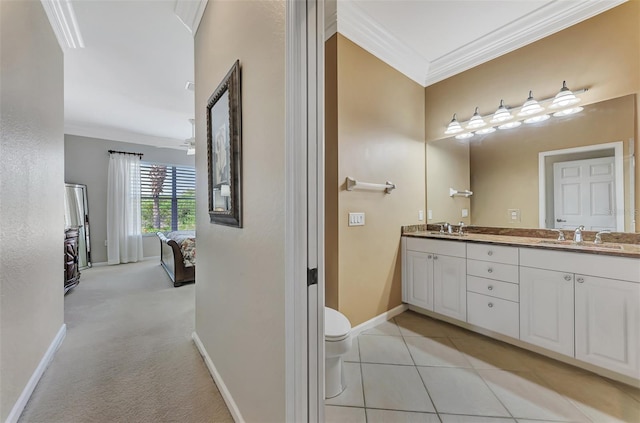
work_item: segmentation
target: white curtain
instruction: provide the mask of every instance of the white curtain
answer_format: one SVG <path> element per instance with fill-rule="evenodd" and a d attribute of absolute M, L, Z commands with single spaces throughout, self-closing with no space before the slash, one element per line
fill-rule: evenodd
<path fill-rule="evenodd" d="M 141 222 L 140 191 L 140 159 L 138 155 L 115 153 L 111 153 L 109 163 L 107 205 L 107 245 L 108 264 L 115 264 L 135 262 L 143 259 Z"/>

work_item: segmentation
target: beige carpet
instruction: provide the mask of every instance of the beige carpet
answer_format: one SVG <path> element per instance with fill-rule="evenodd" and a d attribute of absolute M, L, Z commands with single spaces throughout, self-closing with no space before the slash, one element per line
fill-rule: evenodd
<path fill-rule="evenodd" d="M 83 271 L 80 284 L 65 296 L 66 338 L 37 386 L 20 419 L 19 423 L 150 422 L 233 422 L 232 418 L 198 351 L 191 338 L 194 327 L 194 284 L 174 288 L 158 261 L 150 260 L 139 263 L 88 269 Z"/>

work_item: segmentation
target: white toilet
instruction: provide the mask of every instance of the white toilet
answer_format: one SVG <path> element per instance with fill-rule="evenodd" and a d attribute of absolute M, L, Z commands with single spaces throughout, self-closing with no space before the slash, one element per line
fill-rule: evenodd
<path fill-rule="evenodd" d="M 324 313 L 325 317 L 325 399 L 334 397 L 343 392 L 346 387 L 343 372 L 343 362 L 342 357 L 352 348 L 351 325 L 348 319 L 341 313 L 331 308 L 325 307 Z"/>

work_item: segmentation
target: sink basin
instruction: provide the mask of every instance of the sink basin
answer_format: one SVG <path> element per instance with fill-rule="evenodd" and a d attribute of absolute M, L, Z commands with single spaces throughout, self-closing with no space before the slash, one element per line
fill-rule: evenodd
<path fill-rule="evenodd" d="M 622 246 L 617 244 L 600 244 L 588 243 L 576 244 L 570 240 L 562 241 L 545 239 L 538 242 L 540 244 L 561 245 L 569 247 L 574 247 L 584 249 L 603 249 L 622 250 Z"/>
<path fill-rule="evenodd" d="M 446 233 L 448 232 L 442 233 L 438 231 L 430 231 L 429 234 L 432 235 L 446 236 L 451 237 L 456 237 L 465 236 L 468 234 L 464 233 L 461 235 L 456 232 L 452 233 Z"/>

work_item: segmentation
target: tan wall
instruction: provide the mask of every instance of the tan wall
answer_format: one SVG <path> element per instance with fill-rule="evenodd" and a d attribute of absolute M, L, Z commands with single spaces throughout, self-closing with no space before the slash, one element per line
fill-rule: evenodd
<path fill-rule="evenodd" d="M 195 68 L 196 138 L 198 265 L 196 289 L 196 331 L 244 419 L 249 422 L 281 422 L 285 420 L 285 303 L 284 264 L 285 108 L 285 1 L 209 1 L 195 39 Z M 238 229 L 209 223 L 207 192 L 206 105 L 209 97 L 236 60 L 240 60 L 242 71 L 243 229 Z"/>
<path fill-rule="evenodd" d="M 589 87 L 589 91 L 581 95 L 583 105 L 640 92 L 640 1 L 630 1 L 602 14 L 529 45 L 426 88 L 425 92 L 426 110 L 426 140 L 440 139 L 453 113 L 457 112 L 461 121 L 471 117 L 474 107 L 478 106 L 481 114 L 490 114 L 496 109 L 501 99 L 508 105 L 518 105 L 523 103 L 530 89 L 537 98 L 552 97 L 561 86 L 562 80 L 566 80 L 570 88 Z M 513 192 L 493 191 L 493 199 L 499 203 L 507 203 Z M 537 194 L 537 173 L 528 175 L 529 185 L 517 189 L 528 189 Z M 635 138 L 637 152 L 640 144 L 636 125 Z M 638 192 L 640 184 L 636 183 L 636 204 L 640 204 Z M 640 172 L 636 172 L 636 181 L 640 181 Z M 636 224 L 636 230 L 640 229 L 640 219 Z M 517 128 L 519 136 L 523 130 Z"/>
<path fill-rule="evenodd" d="M 633 138 L 634 124 L 634 96 L 631 95 L 587 106 L 584 112 L 563 120 L 553 119 L 538 127 L 522 127 L 517 129 L 517 137 L 507 131 L 497 131 L 480 144 L 471 143 L 471 183 L 474 193 L 472 200 L 472 224 L 485 226 L 520 227 L 539 227 L 538 182 L 538 153 L 548 151 L 620 141 L 624 142 L 624 156 L 629 157 L 628 140 Z M 521 209 L 521 222 L 510 223 L 506 209 Z M 628 188 L 628 163 L 625 167 L 625 187 Z M 629 190 L 625 189 L 625 198 L 628 207 Z"/>
<path fill-rule="evenodd" d="M 63 324 L 63 268 L 64 212 L 63 55 L 40 2 L 32 1 L 0 1 L 0 126 L 0 403 L 0 421 L 4 422 Z"/>
<path fill-rule="evenodd" d="M 340 187 L 338 169 L 339 158 L 338 137 L 338 124 L 339 120 L 338 105 L 338 36 L 334 34 L 325 44 L 325 305 L 331 308 L 338 309 L 339 287 L 339 223 L 340 219 L 338 205 L 338 195 Z"/>
<path fill-rule="evenodd" d="M 337 84 L 338 140 L 327 138 L 327 158 L 332 157 L 335 164 L 336 154 L 328 150 L 337 149 L 337 179 L 326 189 L 337 193 L 337 214 L 334 218 L 338 228 L 338 309 L 346 315 L 354 326 L 401 304 L 400 226 L 418 223 L 418 210 L 424 210 L 425 199 L 424 124 L 424 89 L 338 33 L 337 38 Z M 345 180 L 347 176 L 366 182 L 383 183 L 389 179 L 399 187 L 387 196 L 383 191 L 345 190 Z M 365 212 L 366 226 L 353 227 L 347 226 L 348 212 Z M 327 250 L 335 249 L 335 236 L 328 236 L 326 241 L 334 243 Z M 328 164 L 326 168 L 335 173 L 334 164 Z M 330 40 L 327 54 L 332 51 Z M 328 213 L 336 213 L 335 206 Z M 333 133 L 329 127 L 327 133 Z"/>

